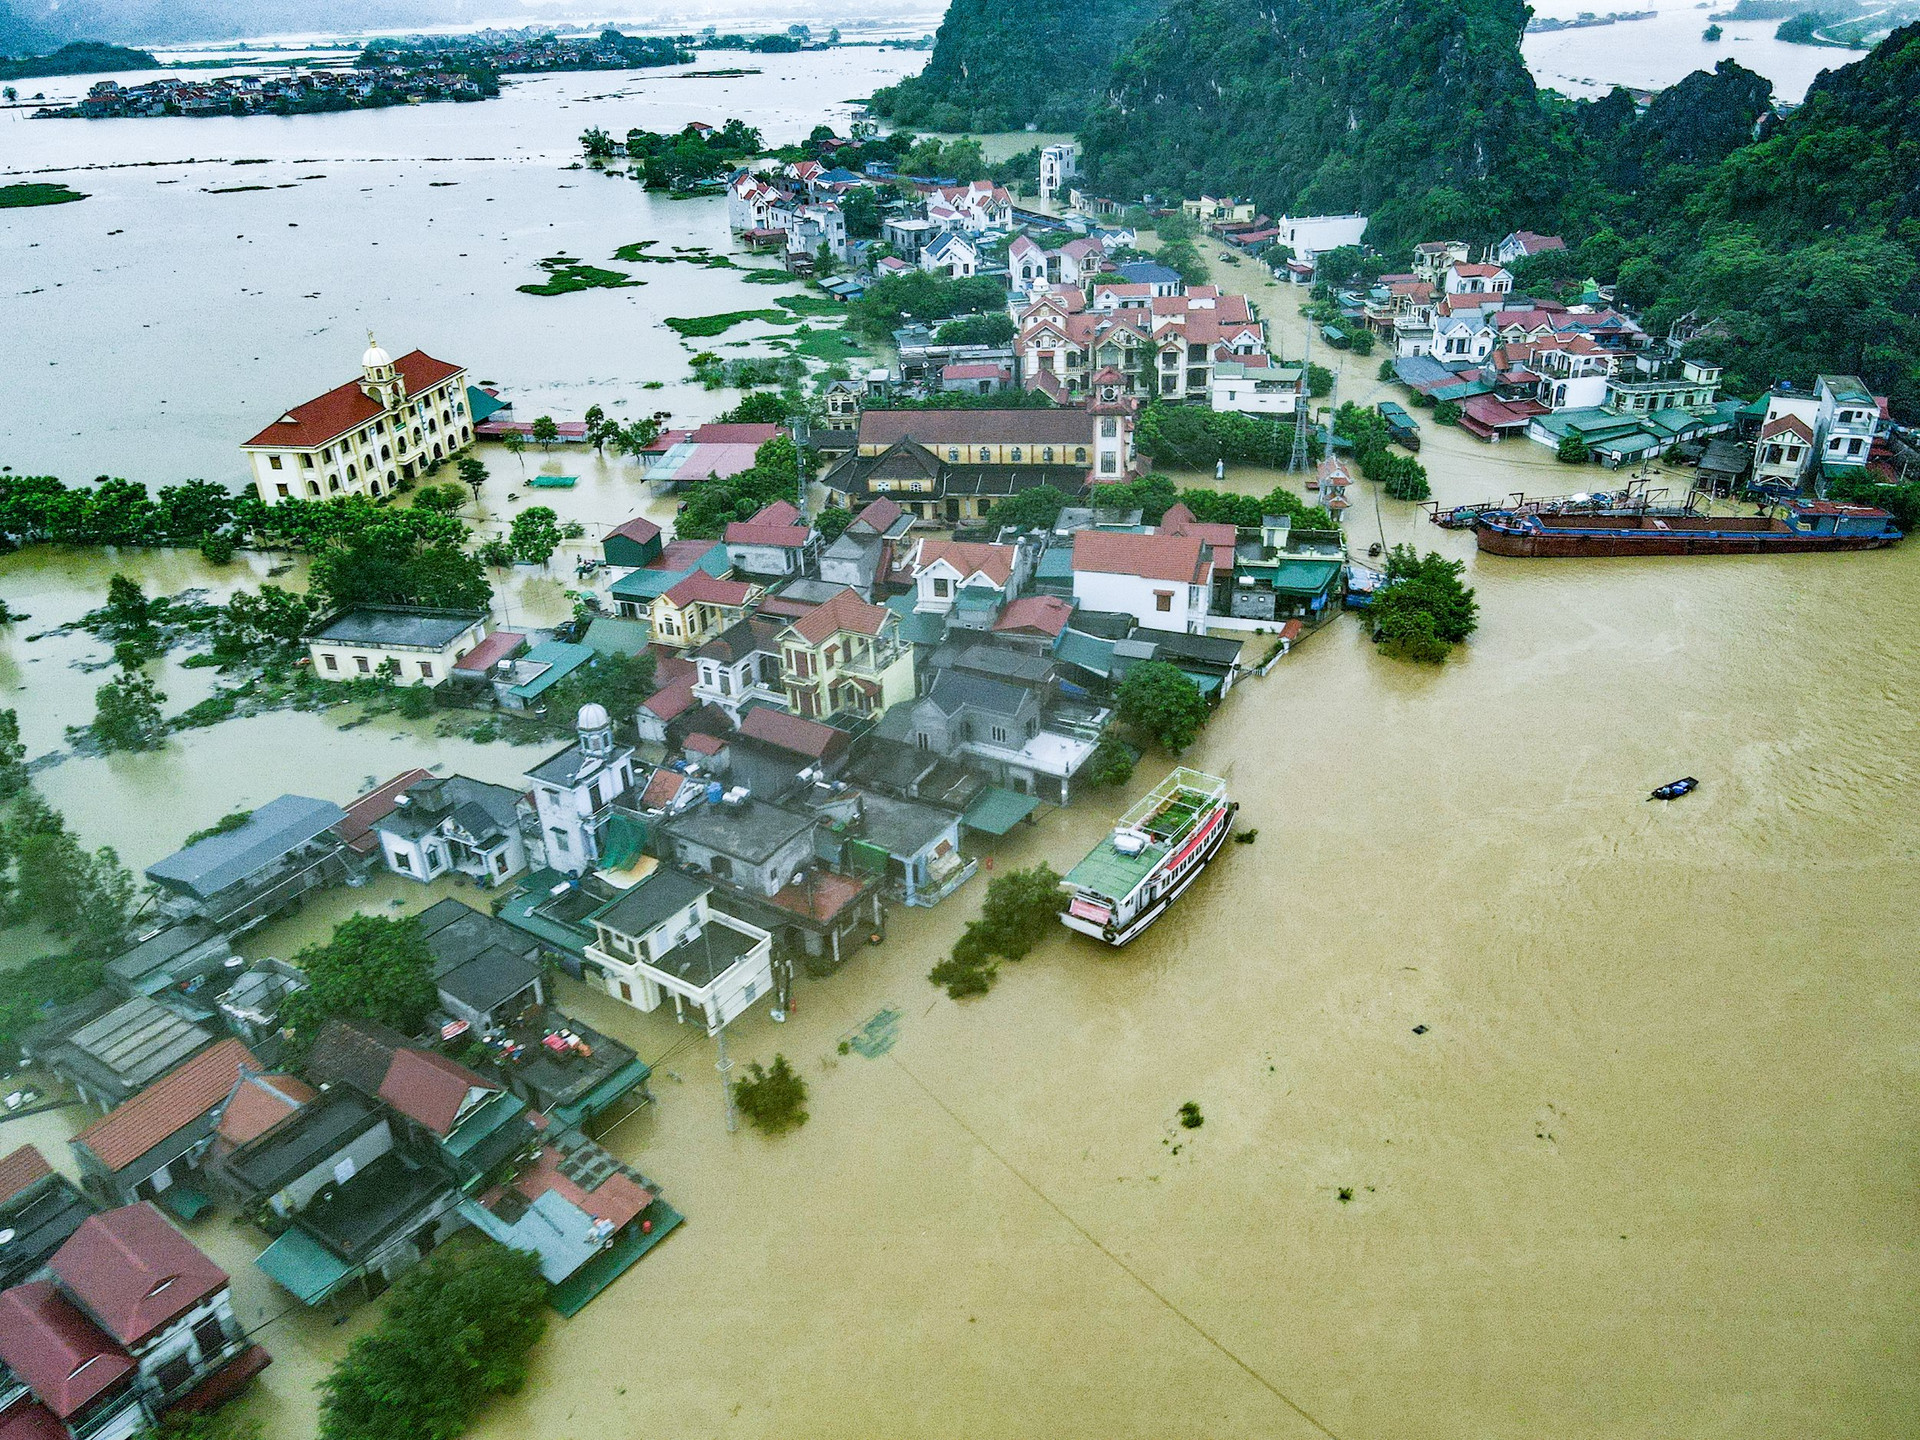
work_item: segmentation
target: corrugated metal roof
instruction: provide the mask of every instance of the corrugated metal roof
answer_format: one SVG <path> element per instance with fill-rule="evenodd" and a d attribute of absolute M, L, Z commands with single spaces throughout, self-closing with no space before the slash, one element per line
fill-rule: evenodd
<path fill-rule="evenodd" d="M 188 891 L 205 899 L 239 882 L 345 819 L 347 813 L 335 803 L 297 795 L 284 795 L 255 810 L 245 825 L 187 846 L 145 870 L 148 879 Z"/>

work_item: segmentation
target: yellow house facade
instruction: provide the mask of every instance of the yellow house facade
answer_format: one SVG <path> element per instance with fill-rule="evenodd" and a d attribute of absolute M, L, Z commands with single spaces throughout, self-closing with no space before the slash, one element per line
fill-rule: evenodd
<path fill-rule="evenodd" d="M 849 589 L 789 624 L 779 637 L 783 684 L 791 712 L 818 720 L 837 713 L 876 714 L 916 694 L 912 648 L 899 637 L 899 617 L 886 607 L 870 604 Z"/>
<path fill-rule="evenodd" d="M 676 649 L 687 649 L 701 645 L 739 621 L 764 596 L 763 588 L 740 580 L 720 579 L 698 569 L 653 600 L 647 612 L 655 642 Z"/>
<path fill-rule="evenodd" d="M 479 645 L 487 636 L 491 619 L 486 613 L 391 607 L 362 607 L 336 614 L 308 637 L 309 657 L 315 677 L 330 681 L 370 680 L 389 673 L 397 685 L 437 687 L 450 677 L 455 663 Z"/>

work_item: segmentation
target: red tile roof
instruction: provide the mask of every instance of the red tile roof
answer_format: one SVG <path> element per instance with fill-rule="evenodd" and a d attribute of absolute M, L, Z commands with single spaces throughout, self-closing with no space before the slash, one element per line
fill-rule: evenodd
<path fill-rule="evenodd" d="M 806 545 L 811 533 L 808 527 L 799 523 L 799 511 L 786 501 L 775 501 L 764 507 L 747 521 L 730 522 L 725 528 L 724 539 L 729 544 L 763 545 L 786 548 L 799 548 Z"/>
<path fill-rule="evenodd" d="M 90 1150 L 108 1170 L 117 1172 L 220 1104 L 229 1095 L 243 1065 L 256 1071 L 262 1068 L 247 1047 L 235 1038 L 220 1041 L 133 1096 L 76 1135 L 73 1142 Z"/>
<path fill-rule="evenodd" d="M 1452 272 L 1466 278 L 1491 278 L 1504 273 L 1504 267 L 1494 264 L 1474 264 L 1457 261 L 1451 268 Z"/>
<path fill-rule="evenodd" d="M 693 431 L 689 438 L 696 444 L 738 444 L 758 446 L 780 434 L 782 428 L 776 424 L 722 423 L 708 423 Z"/>
<path fill-rule="evenodd" d="M 866 887 L 858 880 L 817 868 L 809 872 L 808 880 L 788 885 L 771 897 L 769 902 L 793 914 L 819 922 L 832 922 L 847 906 L 864 895 Z"/>
<path fill-rule="evenodd" d="M 685 738 L 682 745 L 685 750 L 695 754 L 711 756 L 719 753 L 725 749 L 726 743 L 723 739 L 701 732 L 691 732 Z"/>
<path fill-rule="evenodd" d="M 643 792 L 642 803 L 643 807 L 655 809 L 665 809 L 678 797 L 686 777 L 679 772 L 663 767 L 654 773 Z"/>
<path fill-rule="evenodd" d="M 663 593 L 663 598 L 676 607 L 683 608 L 696 602 L 724 606 L 740 606 L 746 604 L 752 594 L 754 587 L 743 581 L 717 579 L 703 570 L 696 570 Z"/>
<path fill-rule="evenodd" d="M 998 632 L 1029 630 L 1057 637 L 1066 627 L 1073 611 L 1071 603 L 1061 597 L 1046 595 L 1021 597 L 1007 605 L 995 622 L 993 629 Z"/>
<path fill-rule="evenodd" d="M 1791 433 L 1807 443 L 1812 443 L 1814 437 L 1811 431 L 1799 417 L 1791 415 L 1782 415 L 1767 423 L 1760 432 L 1760 438 L 1764 440 L 1773 439 L 1785 434 Z"/>
<path fill-rule="evenodd" d="M 344 818 L 332 827 L 332 831 L 345 845 L 361 854 L 370 854 L 377 846 L 378 842 L 372 831 L 374 825 L 394 811 L 396 797 L 415 784 L 433 778 L 430 771 L 417 768 L 405 772 L 349 804 L 345 809 Z"/>
<path fill-rule="evenodd" d="M 443 1138 L 451 1133 L 471 1090 L 478 1088 L 497 1092 L 498 1088 L 465 1067 L 436 1053 L 410 1048 L 397 1049 L 380 1088 L 379 1098 Z"/>
<path fill-rule="evenodd" d="M 682 676 L 663 686 L 643 702 L 643 707 L 663 721 L 670 720 L 683 713 L 694 705 L 691 679 Z"/>
<path fill-rule="evenodd" d="M 660 526 L 644 517 L 635 517 L 608 530 L 602 540 L 618 537 L 629 539 L 640 544 L 645 544 L 663 534 Z"/>
<path fill-rule="evenodd" d="M 677 572 L 694 568 L 708 552 L 714 548 L 715 542 L 711 540 L 691 539 L 677 539 L 667 543 L 660 557 L 644 568 L 650 571 L 662 571 Z"/>
<path fill-rule="evenodd" d="M 1007 367 L 991 363 L 960 363 L 947 365 L 942 368 L 942 378 L 947 380 L 990 379 L 1011 379 L 1011 372 Z"/>
<path fill-rule="evenodd" d="M 853 590 L 846 589 L 794 620 L 790 627 L 811 645 L 819 646 L 838 633 L 847 632 L 870 636 L 879 635 L 893 614 L 884 607 L 866 602 Z"/>
<path fill-rule="evenodd" d="M 52 1258 L 49 1266 L 89 1316 L 125 1346 L 136 1346 L 229 1284 L 229 1275 L 163 1218 L 152 1205 L 144 1201 L 88 1217 Z"/>
<path fill-rule="evenodd" d="M 0 1202 L 4 1202 L 53 1173 L 41 1152 L 33 1144 L 26 1144 L 0 1159 Z"/>
<path fill-rule="evenodd" d="M 548 1145 L 513 1178 L 513 1187 L 531 1201 L 544 1193 L 557 1193 L 587 1214 L 611 1222 L 616 1230 L 634 1220 L 652 1204 L 654 1196 L 630 1177 L 617 1171 L 608 1175 L 592 1190 L 584 1190 L 561 1172 L 559 1151 Z M 481 1201 L 490 1208 L 496 1203 L 504 1187 L 497 1188 Z"/>
<path fill-rule="evenodd" d="M 291 1075 L 248 1076 L 238 1084 L 222 1113 L 215 1135 L 230 1146 L 237 1146 L 257 1137 L 317 1097 L 317 1092 L 305 1082 Z"/>
<path fill-rule="evenodd" d="M 882 496 L 871 501 L 856 515 L 855 521 L 866 525 L 877 533 L 884 534 L 905 513 L 900 504 Z"/>
<path fill-rule="evenodd" d="M 906 566 L 914 576 L 936 563 L 944 562 L 957 572 L 963 580 L 977 572 L 998 587 L 1004 588 L 1011 578 L 1017 553 L 1015 547 L 988 543 L 929 540 L 922 540 L 907 558 Z"/>
<path fill-rule="evenodd" d="M 740 734 L 773 746 L 816 759 L 845 746 L 844 733 L 822 723 L 761 706 L 750 711 L 741 719 Z"/>
<path fill-rule="evenodd" d="M 1073 571 L 1132 575 L 1144 578 L 1191 584 L 1203 583 L 1210 565 L 1206 546 L 1198 536 L 1126 533 L 1089 530 L 1075 534 L 1072 564 Z"/>
<path fill-rule="evenodd" d="M 30 1398 L 7 1409 L 0 1417 L 0 1440 L 70 1440 L 70 1433 L 66 1426 L 43 1405 Z"/>
<path fill-rule="evenodd" d="M 498 662 L 511 657 L 527 642 L 524 634 L 505 630 L 493 632 L 454 663 L 453 670 L 483 676 Z"/>
<path fill-rule="evenodd" d="M 247 442 L 250 447 L 310 448 L 322 445 L 383 414 L 382 407 L 361 390 L 361 380 L 353 380 L 295 408 Z M 407 392 L 411 397 L 460 372 L 461 368 L 415 350 L 394 360 L 394 366 L 405 381 Z"/>
<path fill-rule="evenodd" d="M 51 1281 L 38 1281 L 14 1287 L 0 1294 L 0 1358 L 27 1384 L 39 1401 L 61 1419 L 69 1418 L 135 1370 L 134 1362 L 107 1336 L 59 1293 Z"/>

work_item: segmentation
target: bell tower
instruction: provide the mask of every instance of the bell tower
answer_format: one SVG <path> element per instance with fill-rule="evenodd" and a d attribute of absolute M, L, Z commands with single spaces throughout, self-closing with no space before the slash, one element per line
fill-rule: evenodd
<path fill-rule="evenodd" d="M 1126 376 L 1109 366 L 1092 377 L 1092 394 L 1087 408 L 1093 423 L 1094 479 L 1095 483 L 1120 481 L 1126 477 L 1134 460 L 1134 418 L 1139 401 L 1127 393 Z"/>
<path fill-rule="evenodd" d="M 405 382 L 396 369 L 389 354 L 378 345 L 373 333 L 368 331 L 369 345 L 362 358 L 363 377 L 360 388 L 384 410 L 390 411 L 398 407 L 405 398 Z"/>

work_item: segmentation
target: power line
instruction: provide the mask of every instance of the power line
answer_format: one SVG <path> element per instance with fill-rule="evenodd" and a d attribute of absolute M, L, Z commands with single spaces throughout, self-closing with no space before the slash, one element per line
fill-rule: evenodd
<path fill-rule="evenodd" d="M 1287 1395 L 1154 1286 L 1076 1220 L 1036 1184 L 1012 1164 L 892 1052 L 887 1057 L 972 1140 L 1079 1235 L 1156 1301 L 1241 1371 L 1328 1440 L 1340 1440 L 1339 1436 Z"/>

